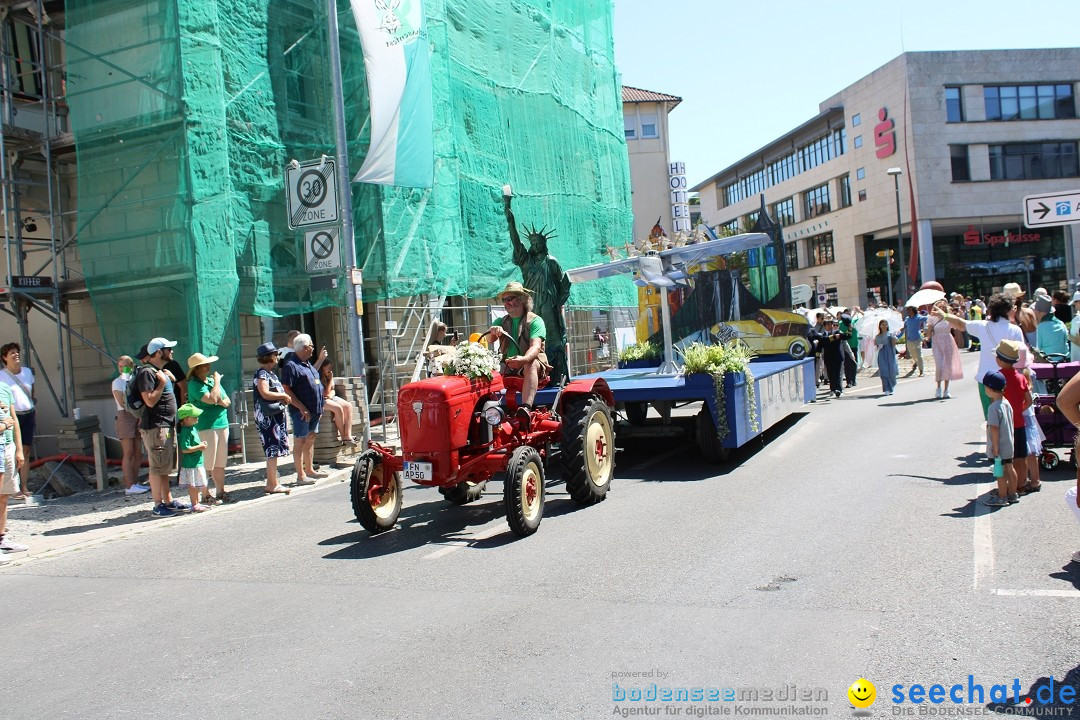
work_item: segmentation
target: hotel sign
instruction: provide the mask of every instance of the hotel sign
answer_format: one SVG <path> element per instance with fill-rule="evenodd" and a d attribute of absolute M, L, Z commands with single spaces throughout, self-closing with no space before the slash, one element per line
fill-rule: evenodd
<path fill-rule="evenodd" d="M 673 228 L 674 233 L 684 232 L 688 234 L 691 230 L 690 215 L 688 201 L 687 181 L 685 173 L 685 164 L 681 162 L 671 162 L 669 166 L 669 186 Z"/>

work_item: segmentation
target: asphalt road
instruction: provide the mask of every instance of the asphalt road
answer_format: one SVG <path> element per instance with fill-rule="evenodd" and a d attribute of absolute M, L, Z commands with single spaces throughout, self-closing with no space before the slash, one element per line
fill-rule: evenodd
<path fill-rule="evenodd" d="M 552 487 L 538 534 L 516 541 L 501 515 L 501 483 L 491 483 L 483 500 L 467 507 L 449 507 L 434 490 L 408 486 L 399 529 L 372 539 L 352 519 L 346 482 L 287 498 L 136 529 L 90 547 L 0 570 L 6 658 L 0 716 L 8 718 L 603 718 L 650 710 L 661 716 L 699 717 L 796 706 L 820 714 L 851 716 L 847 687 L 862 676 L 878 686 L 872 716 L 952 708 L 985 711 L 990 700 L 972 705 L 893 705 L 893 685 L 974 683 L 1021 685 L 1023 693 L 1080 682 L 1080 565 L 1068 559 L 1080 546 L 1080 531 L 1061 499 L 1073 478 L 1067 469 L 1045 475 L 1045 490 L 996 512 L 975 502 L 993 480 L 979 457 L 982 429 L 973 381 L 959 382 L 951 400 L 934 402 L 932 381 L 902 380 L 894 397 L 882 397 L 873 379 L 839 400 L 822 400 L 720 469 L 700 462 L 692 445 L 669 440 L 637 441 L 620 453 L 612 493 L 598 506 L 578 509 L 559 486 Z M 633 702 L 618 695 L 663 688 L 739 688 L 743 702 Z M 815 702 L 764 701 L 764 691 L 791 693 L 815 693 Z M 970 378 L 975 356 L 964 357 Z"/>

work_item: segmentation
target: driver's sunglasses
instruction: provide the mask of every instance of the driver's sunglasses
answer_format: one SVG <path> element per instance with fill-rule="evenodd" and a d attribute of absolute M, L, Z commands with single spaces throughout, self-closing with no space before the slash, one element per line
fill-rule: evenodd
<path fill-rule="evenodd" d="M 503 304 L 520 303 L 522 299 L 517 296 L 506 296 L 503 300 Z"/>

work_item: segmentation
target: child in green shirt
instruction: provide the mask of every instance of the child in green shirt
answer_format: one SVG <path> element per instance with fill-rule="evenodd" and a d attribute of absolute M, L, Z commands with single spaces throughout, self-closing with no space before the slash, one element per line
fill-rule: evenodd
<path fill-rule="evenodd" d="M 207 444 L 200 439 L 196 426 L 201 410 L 190 403 L 186 403 L 178 408 L 177 415 L 180 424 L 178 439 L 181 455 L 179 477 L 180 487 L 187 486 L 191 503 L 191 512 L 204 512 L 210 508 L 199 502 L 200 495 L 207 491 L 207 478 L 204 467 L 203 454 Z"/>

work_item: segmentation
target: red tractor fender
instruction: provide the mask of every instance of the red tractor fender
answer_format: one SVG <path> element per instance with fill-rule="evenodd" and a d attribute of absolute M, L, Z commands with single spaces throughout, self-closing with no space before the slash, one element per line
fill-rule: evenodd
<path fill-rule="evenodd" d="M 557 412 L 562 413 L 565 403 L 570 399 L 582 396 L 597 396 L 603 399 L 609 407 L 614 408 L 615 402 L 613 394 L 605 379 L 601 377 L 573 379 L 560 391 Z"/>

